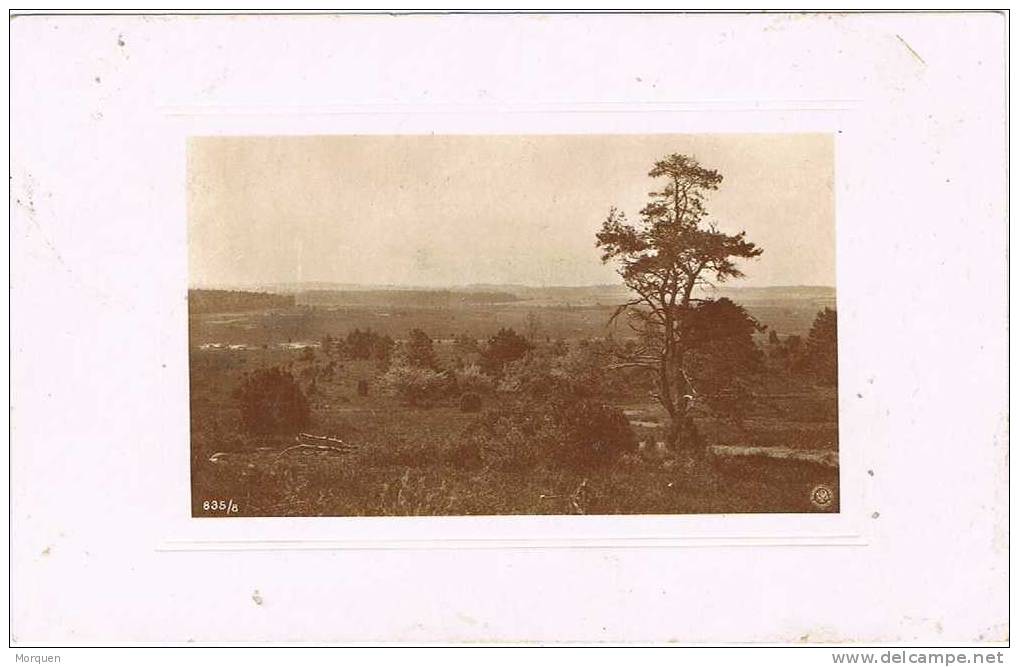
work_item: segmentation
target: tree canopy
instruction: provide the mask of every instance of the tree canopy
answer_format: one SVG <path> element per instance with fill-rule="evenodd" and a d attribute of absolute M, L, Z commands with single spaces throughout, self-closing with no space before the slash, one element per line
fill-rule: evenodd
<path fill-rule="evenodd" d="M 486 372 L 496 375 L 501 373 L 504 366 L 525 356 L 532 347 L 530 342 L 511 328 L 501 328 L 496 334 L 489 339 L 482 355 L 482 365 Z"/>
<path fill-rule="evenodd" d="M 821 384 L 837 385 L 837 311 L 826 307 L 816 315 L 807 339 L 805 353 L 807 363 Z"/>
<path fill-rule="evenodd" d="M 705 346 L 705 335 L 711 340 L 719 331 L 704 328 L 705 317 L 695 320 L 695 306 L 704 300 L 693 297 L 696 289 L 743 277 L 738 261 L 757 257 L 764 251 L 745 238 L 745 232 L 729 234 L 719 230 L 715 223 L 707 220 L 706 195 L 719 187 L 723 177 L 717 171 L 702 166 L 694 157 L 672 154 L 655 162 L 648 175 L 662 185 L 660 189 L 649 193 L 649 202 L 640 210 L 638 222 L 631 222 L 623 211 L 613 207 L 596 235 L 596 246 L 602 250 L 602 262 L 614 262 L 624 283 L 634 294 L 633 298 L 619 306 L 613 318 L 626 314 L 642 342 L 618 366 L 642 366 L 656 373 L 659 399 L 673 423 L 671 440 L 697 441 L 693 425 L 687 414 L 691 399 L 698 393 L 690 373 L 691 353 Z M 736 311 L 723 304 L 720 310 L 700 312 L 726 316 L 715 319 L 715 327 L 754 327 L 742 309 Z"/>

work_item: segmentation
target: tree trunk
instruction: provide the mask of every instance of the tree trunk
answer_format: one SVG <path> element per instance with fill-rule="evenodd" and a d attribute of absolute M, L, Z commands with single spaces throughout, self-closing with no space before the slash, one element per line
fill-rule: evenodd
<path fill-rule="evenodd" d="M 694 388 L 687 386 L 685 379 L 680 381 L 680 376 L 685 378 L 682 373 L 673 369 L 671 365 L 663 364 L 661 397 L 669 417 L 669 421 L 667 433 L 667 448 L 678 451 L 699 452 L 703 447 L 703 441 L 695 423 L 690 414 L 690 397 Z"/>
<path fill-rule="evenodd" d="M 686 452 L 695 453 L 700 453 L 703 448 L 703 441 L 694 421 L 690 416 L 685 408 L 682 408 L 672 420 L 672 426 L 675 448 Z"/>
<path fill-rule="evenodd" d="M 658 397 L 660 402 L 665 409 L 670 423 L 670 428 L 667 434 L 666 446 L 670 448 L 674 445 L 675 440 L 672 425 L 676 418 L 677 412 L 676 403 L 673 396 L 672 378 L 673 374 L 672 362 L 671 319 L 667 317 L 665 324 L 665 348 L 659 363 L 659 369 L 658 385 L 659 393 Z"/>
<path fill-rule="evenodd" d="M 667 362 L 663 361 L 661 365 L 658 383 L 659 385 L 659 400 L 671 421 L 676 415 L 676 406 L 672 396 L 672 389 L 669 377 L 669 368 Z"/>

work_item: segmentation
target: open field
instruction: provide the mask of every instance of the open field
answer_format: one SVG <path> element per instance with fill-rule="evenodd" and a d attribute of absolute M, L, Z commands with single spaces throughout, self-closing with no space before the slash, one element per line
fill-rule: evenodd
<path fill-rule="evenodd" d="M 411 328 L 421 328 L 436 339 L 449 339 L 463 333 L 478 338 L 486 338 L 501 326 L 526 331 L 531 319 L 538 339 L 574 339 L 629 335 L 630 331 L 622 322 L 608 323 L 621 297 L 614 290 L 599 292 L 588 291 L 562 295 L 575 301 L 549 301 L 547 293 L 525 294 L 531 298 L 502 303 L 455 304 L 449 307 L 412 307 L 400 300 L 399 305 L 379 299 L 368 305 L 309 305 L 307 296 L 299 295 L 294 307 L 237 312 L 214 312 L 192 313 L 190 333 L 192 346 L 212 343 L 258 345 L 303 341 L 316 343 L 326 334 L 335 335 L 356 328 L 374 330 L 400 340 Z M 802 295 L 774 294 L 765 290 L 735 290 L 734 295 L 750 314 L 779 334 L 805 336 L 817 312 L 825 306 L 835 307 L 834 291 L 812 291 Z M 313 299 L 321 304 L 328 300 L 316 293 Z M 358 301 L 354 299 L 334 299 L 339 303 Z"/>
<path fill-rule="evenodd" d="M 370 328 L 402 341 L 412 327 L 423 329 L 433 338 L 439 365 L 450 368 L 473 360 L 451 340 L 460 333 L 484 341 L 502 326 L 532 331 L 537 349 L 550 348 L 556 340 L 569 349 L 583 339 L 605 337 L 610 305 L 532 307 L 525 301 L 446 308 L 298 306 L 233 313 L 192 313 L 191 328 L 192 509 L 195 516 L 224 516 L 223 512 L 204 508 L 209 501 L 233 501 L 242 516 L 312 515 L 415 515 L 703 513 L 837 511 L 837 396 L 834 388 L 820 387 L 803 378 L 775 370 L 760 378 L 752 408 L 737 421 L 704 411 L 695 418 L 710 455 L 694 458 L 663 449 L 664 412 L 640 382 L 615 383 L 601 399 L 623 411 L 636 437 L 637 450 L 608 465 L 576 468 L 543 461 L 528 465 L 494 465 L 480 457 L 470 444 L 481 414 L 462 411 L 455 397 L 410 407 L 384 391 L 380 378 L 385 369 L 376 361 L 328 357 L 319 344 L 324 336 L 342 337 L 355 328 Z M 244 429 L 235 391 L 250 371 L 274 367 L 286 368 L 308 393 L 311 416 L 305 432 L 343 440 L 353 451 L 297 447 L 294 433 L 256 435 Z M 805 334 L 818 308 L 814 296 L 802 299 L 765 299 L 748 305 L 749 311 L 784 336 Z M 822 510 L 810 503 L 811 490 L 821 483 L 836 491 L 836 503 Z M 484 411 L 505 409 L 513 397 L 497 390 L 483 397 Z M 358 394 L 359 381 L 367 387 L 367 395 Z"/>

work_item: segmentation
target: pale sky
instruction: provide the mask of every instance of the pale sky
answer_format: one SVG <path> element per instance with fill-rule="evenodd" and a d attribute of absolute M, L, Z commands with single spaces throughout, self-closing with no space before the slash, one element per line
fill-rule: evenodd
<path fill-rule="evenodd" d="M 544 286 L 618 283 L 613 267 L 601 264 L 594 237 L 611 205 L 621 208 L 635 221 L 649 191 L 661 187 L 646 175 L 655 160 L 673 152 L 689 154 L 725 177 L 718 190 L 707 196 L 709 219 L 725 232 L 747 231 L 747 237 L 765 250 L 761 257 L 742 264 L 747 278 L 731 285 L 835 285 L 835 247 L 832 137 L 820 134 L 754 135 L 665 135 L 196 137 L 189 141 L 189 271 L 192 286 L 245 286 L 313 281 L 418 286 L 454 286 L 475 283 L 508 283 Z"/>

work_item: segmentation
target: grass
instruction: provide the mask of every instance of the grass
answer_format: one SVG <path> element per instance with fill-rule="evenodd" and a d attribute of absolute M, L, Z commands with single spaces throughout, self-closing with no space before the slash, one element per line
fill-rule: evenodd
<path fill-rule="evenodd" d="M 191 313 L 191 345 L 220 342 L 261 346 L 292 341 L 319 341 L 324 335 L 369 328 L 396 338 L 403 338 L 411 328 L 421 328 L 436 338 L 451 338 L 462 332 L 478 338 L 488 338 L 501 326 L 527 330 L 529 319 L 533 319 L 537 336 L 542 339 L 571 339 L 629 335 L 630 331 L 621 319 L 607 325 L 615 309 L 615 305 L 551 305 L 524 301 L 510 304 L 481 304 L 468 307 L 426 308 L 383 306 L 371 307 L 363 306 L 321 307 L 299 306 L 270 310 L 229 313 Z M 747 302 L 748 312 L 782 335 L 793 334 L 806 336 L 819 306 L 810 300 L 789 300 L 781 302 Z"/>
<path fill-rule="evenodd" d="M 306 452 L 277 457 L 274 452 L 239 453 L 201 468 L 195 480 L 194 516 L 220 516 L 220 512 L 202 510 L 203 500 L 234 500 L 244 516 L 382 516 L 548 514 L 635 514 L 786 512 L 821 511 L 810 503 L 810 491 L 820 483 L 838 489 L 838 471 L 814 464 L 764 459 L 685 461 L 669 458 L 658 460 L 634 459 L 620 465 L 580 471 L 543 467 L 522 471 L 497 471 L 483 467 L 464 468 L 423 453 L 405 458 L 389 457 L 377 461 L 371 452 L 346 456 Z"/>
<path fill-rule="evenodd" d="M 344 334 L 344 328 L 333 328 L 336 311 L 305 313 L 285 318 L 263 313 L 229 316 L 197 316 L 192 324 L 191 375 L 192 446 L 192 510 L 194 516 L 228 516 L 222 511 L 202 509 L 206 501 L 234 501 L 238 510 L 229 516 L 357 516 L 744 513 L 838 511 L 838 503 L 821 510 L 810 502 L 811 491 L 820 483 L 838 491 L 838 469 L 809 462 L 753 456 L 730 457 L 672 455 L 654 446 L 662 437 L 663 413 L 642 388 L 609 400 L 626 411 L 644 448 L 607 466 L 574 470 L 547 462 L 521 468 L 487 465 L 467 450 L 467 433 L 479 415 L 460 412 L 454 401 L 428 409 L 406 407 L 381 392 L 377 383 L 380 370 L 372 361 L 337 361 L 331 378 L 316 380 L 316 391 L 310 398 L 313 420 L 306 431 L 341 438 L 359 449 L 350 456 L 304 449 L 279 454 L 294 441 L 294 435 L 256 436 L 243 431 L 233 391 L 246 373 L 260 367 L 287 366 L 307 389 L 313 370 L 326 366 L 321 351 L 306 359 L 307 352 L 275 346 L 272 342 L 316 341 L 325 333 Z M 798 378 L 778 376 L 769 378 L 756 407 L 741 423 L 702 415 L 697 423 L 708 444 L 837 450 L 836 391 L 807 385 Z M 254 350 L 199 349 L 202 342 L 249 343 Z M 504 398 L 485 396 L 485 409 L 498 408 Z M 359 379 L 369 381 L 369 394 L 361 397 L 356 390 Z M 452 347 L 437 345 L 444 362 Z M 449 330 L 456 331 L 468 318 L 460 316 Z M 421 325 L 403 318 L 401 328 Z M 489 332 L 498 323 L 486 321 Z"/>
<path fill-rule="evenodd" d="M 314 423 L 307 430 L 338 437 L 358 446 L 358 453 L 346 456 L 300 449 L 281 456 L 277 454 L 293 442 L 290 436 L 246 436 L 237 425 L 236 409 L 225 389 L 231 385 L 226 378 L 243 372 L 243 364 L 220 364 L 215 374 L 194 379 L 195 412 L 192 507 L 194 516 L 219 516 L 223 513 L 201 509 L 205 500 L 234 500 L 241 516 L 364 516 L 449 515 L 806 512 L 819 511 L 809 501 L 810 491 L 819 483 L 838 489 L 838 470 L 810 463 L 757 458 L 692 460 L 660 453 L 651 445 L 660 432 L 653 428 L 636 429 L 646 444 L 644 450 L 607 467 L 573 470 L 546 464 L 523 470 L 494 469 L 463 455 L 464 434 L 477 417 L 450 406 L 411 409 L 373 391 L 367 398 L 355 395 L 356 379 L 371 368 L 367 361 L 347 365 L 347 375 L 333 384 L 325 385 L 313 401 Z M 197 354 L 252 355 L 248 352 L 211 352 Z M 814 429 L 826 433 L 835 427 L 820 423 Z M 228 452 L 213 462 L 207 460 L 216 452 Z M 787 431 L 795 431 L 797 424 L 785 424 Z M 714 433 L 701 425 L 710 439 Z"/>

